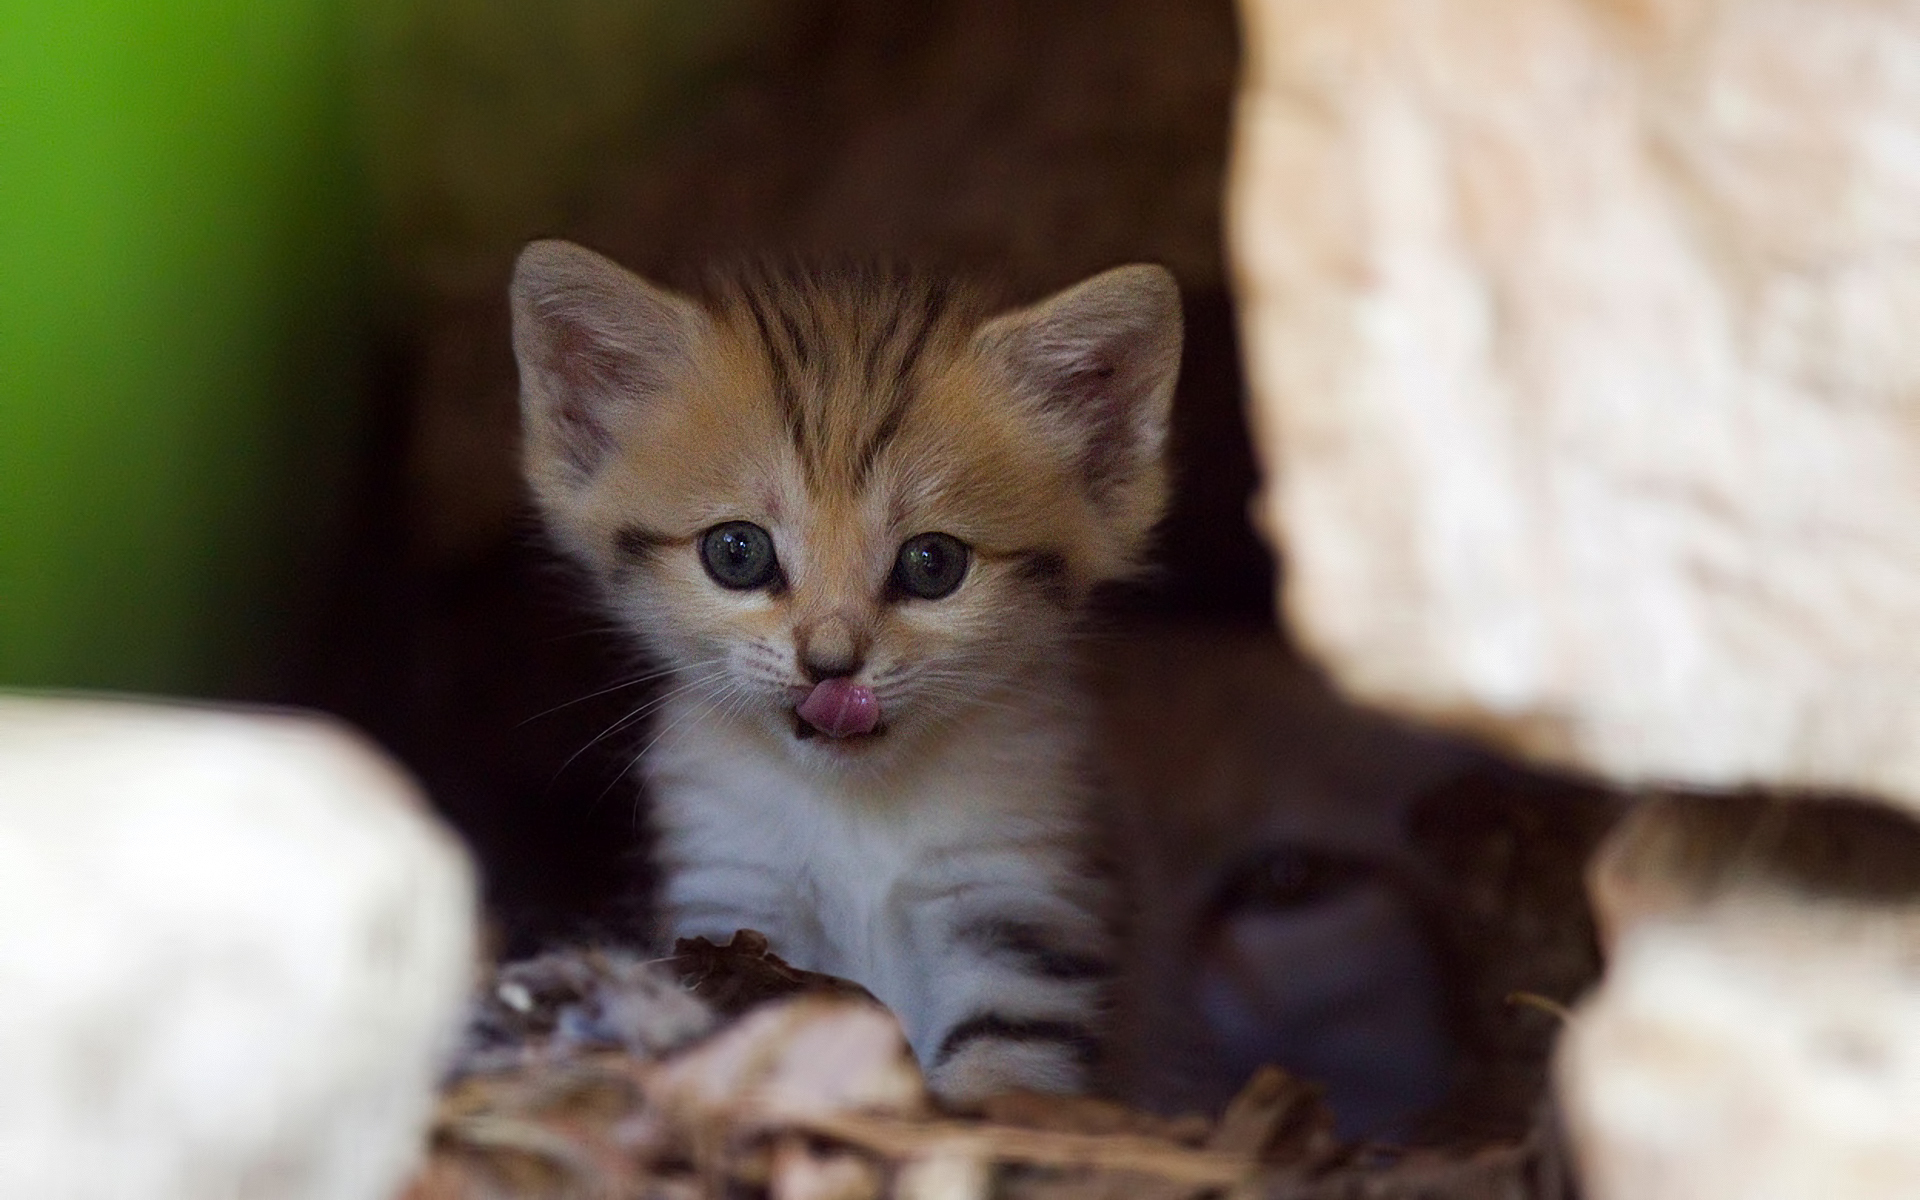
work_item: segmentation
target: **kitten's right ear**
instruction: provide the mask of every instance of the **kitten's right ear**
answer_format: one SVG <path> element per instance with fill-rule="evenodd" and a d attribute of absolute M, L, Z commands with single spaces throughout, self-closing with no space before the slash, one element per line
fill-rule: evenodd
<path fill-rule="evenodd" d="M 560 479 L 578 486 L 592 476 L 617 443 L 619 433 L 646 404 L 672 386 L 709 322 L 695 302 L 649 283 L 606 258 L 569 242 L 549 240 L 532 242 L 518 255 L 511 287 L 513 342 L 520 373 L 522 422 L 529 471 L 538 479 Z"/>
<path fill-rule="evenodd" d="M 1148 263 L 1112 268 L 1029 307 L 997 316 L 980 326 L 975 343 L 1003 365 L 1016 387 L 1034 402 L 1048 424 L 1073 446 L 1084 485 L 1105 515 L 1124 559 L 1137 551 L 1164 510 L 1167 492 L 1165 449 L 1183 341 L 1182 311 L 1177 283 L 1166 269 Z"/>

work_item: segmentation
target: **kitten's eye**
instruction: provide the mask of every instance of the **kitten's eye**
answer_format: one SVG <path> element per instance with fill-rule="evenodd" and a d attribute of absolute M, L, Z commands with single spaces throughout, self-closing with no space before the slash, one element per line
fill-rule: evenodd
<path fill-rule="evenodd" d="M 923 599 L 936 600 L 951 594 L 959 585 L 965 575 L 969 561 L 969 548 L 958 539 L 943 533 L 924 533 L 908 539 L 900 549 L 890 582 L 900 592 Z"/>
<path fill-rule="evenodd" d="M 762 588 L 775 583 L 779 577 L 779 567 L 770 536 L 766 530 L 752 523 L 737 521 L 714 526 L 701 537 L 701 552 L 704 566 L 711 577 L 724 587 L 739 590 Z"/>

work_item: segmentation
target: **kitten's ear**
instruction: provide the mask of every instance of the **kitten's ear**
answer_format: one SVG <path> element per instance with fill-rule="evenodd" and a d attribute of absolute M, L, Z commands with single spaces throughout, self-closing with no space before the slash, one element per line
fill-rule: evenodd
<path fill-rule="evenodd" d="M 1090 493 L 1129 540 L 1143 538 L 1162 512 L 1166 490 L 1165 450 L 1171 404 L 1180 362 L 1183 330 L 1178 288 L 1170 272 L 1156 265 L 1139 264 L 1110 269 L 1031 306 L 986 321 L 976 336 L 976 346 L 1006 369 L 1016 387 L 1033 399 L 1078 449 L 1084 482 Z"/>
<path fill-rule="evenodd" d="M 531 242 L 518 256 L 511 285 L 513 342 L 520 373 L 522 421 L 528 467 L 537 480 L 585 483 L 616 444 L 618 433 L 648 402 L 672 386 L 709 322 L 696 303 L 645 281 L 606 258 L 566 241 Z"/>

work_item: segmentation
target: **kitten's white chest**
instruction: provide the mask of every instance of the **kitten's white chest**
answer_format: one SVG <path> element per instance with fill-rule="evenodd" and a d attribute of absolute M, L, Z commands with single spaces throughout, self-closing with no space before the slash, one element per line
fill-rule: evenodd
<path fill-rule="evenodd" d="M 723 939 L 741 926 L 768 933 L 775 951 L 796 966 L 862 980 L 877 992 L 887 989 L 888 945 L 899 940 L 898 897 L 932 830 L 908 813 L 852 804 L 832 783 L 795 773 L 716 732 L 648 765 L 664 855 L 679 868 L 669 872 L 663 898 L 671 931 L 678 936 L 704 935 Z M 900 808 L 921 808 L 909 798 Z"/>
<path fill-rule="evenodd" d="M 725 939 L 740 927 L 761 930 L 779 955 L 797 966 L 857 980 L 899 1013 L 926 1013 L 953 984 L 952 972 L 966 969 L 952 952 L 954 931 L 968 910 L 986 904 L 1022 911 L 1050 893 L 1066 866 L 1043 847 L 1080 836 L 1076 792 L 1061 764 L 1073 742 L 1069 730 L 1027 730 L 1023 735 L 990 728 L 882 795 L 861 795 L 836 779 L 794 769 L 748 739 L 717 727 L 699 730 L 647 764 L 666 872 L 661 905 L 670 935 Z"/>

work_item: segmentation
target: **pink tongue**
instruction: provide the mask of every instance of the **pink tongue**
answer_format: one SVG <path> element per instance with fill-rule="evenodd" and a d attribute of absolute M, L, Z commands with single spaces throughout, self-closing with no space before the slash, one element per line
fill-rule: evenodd
<path fill-rule="evenodd" d="M 879 723 L 879 702 L 871 689 L 844 678 L 832 678 L 820 682 L 796 710 L 799 717 L 817 730 L 835 738 L 871 733 Z"/>

